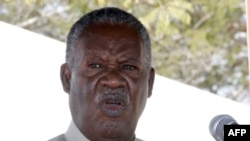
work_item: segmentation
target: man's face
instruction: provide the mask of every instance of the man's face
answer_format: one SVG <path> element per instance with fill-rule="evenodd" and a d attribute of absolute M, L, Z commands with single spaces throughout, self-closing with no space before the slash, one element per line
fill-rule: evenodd
<path fill-rule="evenodd" d="M 104 24 L 92 25 L 83 31 L 78 41 L 77 46 L 73 53 L 74 57 L 74 61 L 71 68 L 66 64 L 62 65 L 61 72 L 61 76 L 64 89 L 69 95 L 69 100 L 70 108 L 73 120 L 81 132 L 90 140 L 105 141 L 111 140 L 128 141 L 132 139 L 138 120 L 144 109 L 147 98 L 151 95 L 154 78 L 154 72 L 153 68 L 148 69 L 146 63 L 145 48 L 143 43 L 137 32 L 132 28 L 126 25 L 111 24 L 108 23 Z"/>

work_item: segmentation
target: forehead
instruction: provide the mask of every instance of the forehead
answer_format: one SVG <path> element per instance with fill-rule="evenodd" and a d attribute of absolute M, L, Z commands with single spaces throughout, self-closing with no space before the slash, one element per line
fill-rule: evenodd
<path fill-rule="evenodd" d="M 83 50 L 88 51 L 94 50 L 117 51 L 141 51 L 142 47 L 144 49 L 142 40 L 137 31 L 132 27 L 125 24 L 116 24 L 106 23 L 103 23 L 99 24 L 94 24 L 89 26 L 83 30 L 78 39 L 78 47 L 81 47 Z"/>
<path fill-rule="evenodd" d="M 111 23 L 105 22 L 107 23 L 102 23 L 94 24 L 90 25 L 83 30 L 81 34 L 81 38 L 83 34 L 84 35 L 89 35 L 94 34 L 102 36 L 120 36 L 118 35 L 126 36 L 130 36 L 132 38 L 136 39 L 140 39 L 139 33 L 137 32 L 135 28 L 126 24 L 118 23 Z"/>

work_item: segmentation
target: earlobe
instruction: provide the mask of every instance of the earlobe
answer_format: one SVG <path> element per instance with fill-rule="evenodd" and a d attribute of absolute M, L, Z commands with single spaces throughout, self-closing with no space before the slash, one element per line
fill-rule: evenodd
<path fill-rule="evenodd" d="M 154 68 L 151 67 L 150 69 L 149 76 L 148 84 L 149 88 L 148 93 L 148 97 L 151 97 L 153 88 L 154 80 L 155 76 L 155 72 Z"/>
<path fill-rule="evenodd" d="M 62 85 L 65 92 L 69 94 L 70 90 L 70 83 L 71 75 L 71 71 L 69 67 L 66 63 L 65 63 L 61 65 L 60 76 Z"/>

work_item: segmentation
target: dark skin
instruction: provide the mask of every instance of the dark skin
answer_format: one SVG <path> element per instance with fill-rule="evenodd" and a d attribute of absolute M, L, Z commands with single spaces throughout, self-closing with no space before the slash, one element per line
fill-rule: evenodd
<path fill-rule="evenodd" d="M 117 24 L 103 23 L 101 24 L 95 24 L 90 26 L 83 31 L 78 40 L 77 46 L 73 53 L 75 58 L 71 65 L 66 64 L 66 63 L 61 66 L 61 77 L 63 88 L 69 95 L 69 101 L 72 118 L 79 130 L 91 141 L 129 141 L 133 140 L 137 123 L 144 109 L 148 97 L 151 97 L 154 78 L 154 69 L 147 66 L 145 55 L 145 48 L 141 38 L 139 36 L 135 29 L 123 24 Z"/>

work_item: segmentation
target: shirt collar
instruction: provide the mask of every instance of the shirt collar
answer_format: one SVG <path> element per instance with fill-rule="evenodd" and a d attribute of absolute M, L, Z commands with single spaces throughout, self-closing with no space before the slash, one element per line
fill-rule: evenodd
<path fill-rule="evenodd" d="M 89 141 L 79 130 L 73 121 L 71 121 L 70 125 L 66 133 L 65 134 L 66 141 Z M 142 141 L 139 139 L 135 138 L 132 140 L 137 141 Z"/>
<path fill-rule="evenodd" d="M 66 141 L 89 141 L 79 130 L 73 121 L 71 121 L 70 125 L 66 133 L 65 134 Z"/>

